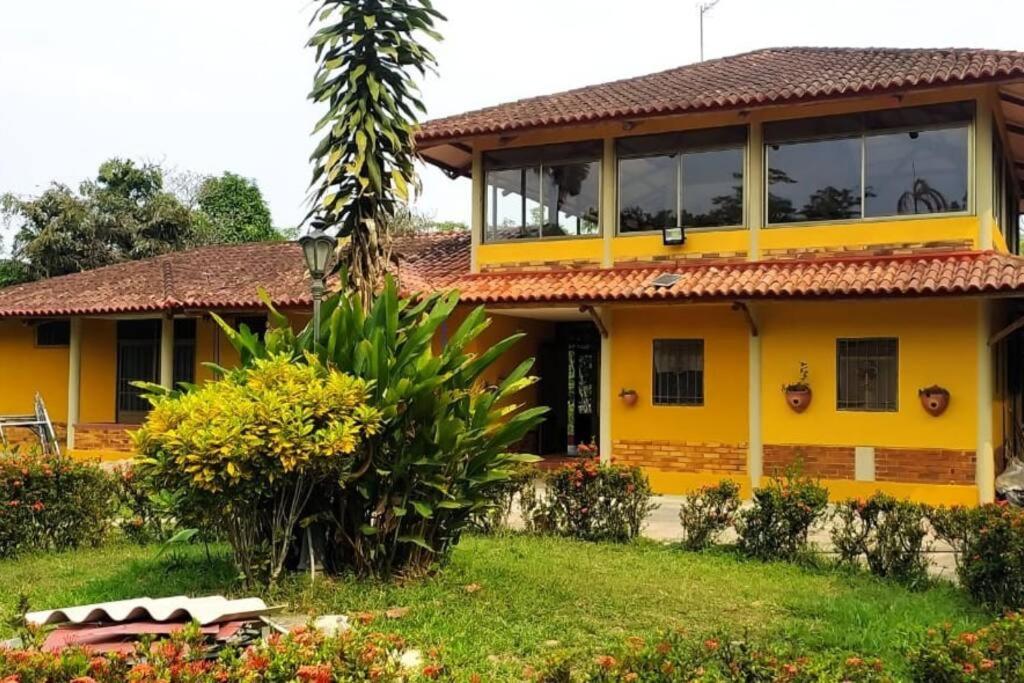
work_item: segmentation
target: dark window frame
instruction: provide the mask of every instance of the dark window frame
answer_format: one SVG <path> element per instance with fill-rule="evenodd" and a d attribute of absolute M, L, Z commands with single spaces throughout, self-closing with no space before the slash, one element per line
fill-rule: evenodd
<path fill-rule="evenodd" d="M 835 346 L 836 410 L 844 412 L 877 412 L 899 413 L 900 369 L 899 337 L 837 337 Z M 866 362 L 872 359 L 879 363 L 891 362 L 892 368 L 877 367 L 873 396 L 858 396 L 859 387 L 845 386 L 849 379 L 850 363 Z M 875 350 L 869 345 L 875 345 Z"/>
<path fill-rule="evenodd" d="M 704 407 L 706 400 L 705 380 L 706 366 L 706 346 L 704 338 L 657 338 L 652 340 L 651 366 L 652 370 L 652 405 L 659 407 Z M 699 362 L 699 370 L 689 371 L 694 374 L 692 387 L 688 382 L 686 388 L 682 388 L 678 376 L 684 373 L 677 373 L 676 384 L 672 392 L 667 391 L 664 385 L 666 381 L 663 377 L 660 381 L 659 374 L 666 375 L 671 373 L 658 373 L 657 362 L 659 345 L 679 345 L 678 353 L 695 355 Z"/>
<path fill-rule="evenodd" d="M 482 158 L 483 172 L 483 196 L 479 210 L 482 216 L 480 240 L 482 244 L 524 243 L 551 240 L 573 240 L 603 238 L 603 227 L 601 218 L 602 208 L 603 140 L 586 140 L 582 141 L 484 151 Z M 527 201 L 538 203 L 543 216 L 544 202 L 545 169 L 574 164 L 590 164 L 597 171 L 595 179 L 597 190 L 595 232 L 571 234 L 544 234 L 545 223 L 537 226 L 537 235 L 508 238 L 493 236 L 488 233 L 497 227 L 490 224 L 491 212 L 488 177 L 490 172 L 519 170 L 522 174 L 522 190 L 527 185 L 526 173 L 533 170 L 537 172 L 538 195 L 536 200 L 528 199 L 523 192 L 519 193 L 522 203 L 521 229 L 529 227 L 526 222 Z M 554 218 L 557 227 L 557 214 Z"/>
<path fill-rule="evenodd" d="M 835 223 L 844 224 L 933 217 L 975 215 L 977 198 L 973 182 L 976 169 L 973 160 L 973 134 L 977 119 L 976 105 L 971 100 L 931 105 L 903 107 L 847 114 L 766 122 L 763 126 L 762 155 L 762 208 L 765 228 L 794 227 Z M 867 215 L 867 138 L 891 134 L 964 129 L 965 141 L 964 177 L 967 194 L 967 203 L 963 209 L 939 212 L 873 215 Z M 847 218 L 793 220 L 788 222 L 770 221 L 769 147 L 832 140 L 860 140 L 860 191 L 859 216 Z M 824 130 L 816 133 L 800 133 L 800 127 L 819 126 Z M 900 117 L 904 119 L 918 117 L 918 121 L 897 121 Z"/>
<path fill-rule="evenodd" d="M 42 320 L 35 324 L 33 332 L 34 345 L 39 348 L 66 348 L 70 346 L 71 324 L 69 319 L 59 319 L 55 320 Z M 47 334 L 52 335 L 47 338 Z"/>
<path fill-rule="evenodd" d="M 616 175 L 615 198 L 615 237 L 624 237 L 659 234 L 663 228 L 654 228 L 626 231 L 621 230 L 622 161 L 668 156 L 675 161 L 675 227 L 684 227 L 687 231 L 700 232 L 742 230 L 746 228 L 747 215 L 749 142 L 750 138 L 749 124 L 646 135 L 621 137 L 615 140 L 615 165 Z M 689 153 L 702 153 L 715 151 L 739 151 L 741 155 L 741 215 L 738 223 L 719 226 L 699 226 L 683 225 L 683 210 L 686 181 L 683 171 L 683 157 Z"/>

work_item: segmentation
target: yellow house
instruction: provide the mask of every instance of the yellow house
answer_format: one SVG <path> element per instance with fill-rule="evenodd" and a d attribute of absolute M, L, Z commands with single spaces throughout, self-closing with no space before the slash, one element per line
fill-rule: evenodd
<path fill-rule="evenodd" d="M 1021 455 L 1021 309 L 1024 262 L 1017 257 L 1024 157 L 1024 53 L 980 50 L 766 49 L 634 78 L 513 102 L 428 122 L 418 136 L 422 155 L 452 176 L 472 178 L 472 274 L 456 282 L 466 302 L 487 304 L 503 332 L 524 329 L 533 341 L 520 351 L 539 355 L 540 400 L 554 409 L 533 445 L 540 453 L 559 453 L 593 439 L 605 460 L 642 465 L 660 491 L 677 492 L 730 476 L 748 488 L 799 459 L 805 472 L 823 478 L 834 496 L 868 495 L 878 489 L 923 501 L 975 503 L 994 499 L 994 480 L 1008 454 Z M 800 413 L 807 395 L 782 390 L 805 374 L 811 401 Z"/>
<path fill-rule="evenodd" d="M 797 460 L 837 497 L 887 492 L 923 501 L 970 504 L 993 500 L 995 479 L 1007 457 L 1022 455 L 1024 260 L 1018 257 L 1024 151 L 1024 54 L 979 50 L 791 49 L 762 50 L 626 80 L 505 104 L 426 123 L 417 138 L 422 156 L 454 177 L 472 178 L 472 228 L 469 234 L 432 236 L 400 243 L 398 274 L 406 292 L 458 288 L 466 305 L 485 305 L 495 320 L 480 347 L 518 330 L 528 336 L 493 372 L 495 382 L 524 356 L 536 356 L 540 381 L 525 400 L 552 407 L 549 419 L 520 446 L 545 456 L 570 456 L 582 443 L 595 443 L 603 460 L 643 466 L 660 492 L 681 492 L 728 476 L 749 489 Z M 24 412 L 39 391 L 75 453 L 120 458 L 130 449 L 126 432 L 146 411 L 130 381 L 201 380 L 209 376 L 203 361 L 233 362 L 207 312 L 260 326 L 257 284 L 299 322 L 309 316 L 308 284 L 296 246 L 280 244 L 206 248 L 0 290 L 0 413 Z"/>

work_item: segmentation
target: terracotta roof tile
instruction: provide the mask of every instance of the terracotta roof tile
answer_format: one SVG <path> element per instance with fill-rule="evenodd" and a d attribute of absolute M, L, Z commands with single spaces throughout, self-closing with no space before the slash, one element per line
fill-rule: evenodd
<path fill-rule="evenodd" d="M 785 102 L 835 98 L 853 95 L 987 81 L 1024 78 L 1024 52 L 964 49 L 810 48 L 796 47 L 765 49 L 684 66 L 657 73 L 516 101 L 426 122 L 416 137 L 424 146 L 466 136 L 606 120 L 710 110 L 763 106 Z"/>
<path fill-rule="evenodd" d="M 220 245 L 167 254 L 150 259 L 126 262 L 83 272 L 0 289 L 0 317 L 87 315 L 203 309 L 257 309 L 263 307 L 256 290 L 262 286 L 275 304 L 283 308 L 312 306 L 308 280 L 300 248 L 293 243 L 277 242 L 239 245 Z M 469 271 L 469 236 L 465 232 L 397 239 L 393 251 L 399 265 L 396 269 L 403 291 L 414 292 L 443 287 L 454 278 Z"/>
<path fill-rule="evenodd" d="M 646 267 L 481 274 L 465 276 L 449 283 L 461 292 L 463 302 L 475 304 L 526 305 L 658 301 L 696 301 L 773 298 L 825 298 L 960 295 L 1024 292 L 1024 258 L 988 252 L 954 252 L 828 259 L 736 262 L 668 267 Z M 672 287 L 656 287 L 651 283 L 658 275 L 676 273 L 681 277 Z"/>

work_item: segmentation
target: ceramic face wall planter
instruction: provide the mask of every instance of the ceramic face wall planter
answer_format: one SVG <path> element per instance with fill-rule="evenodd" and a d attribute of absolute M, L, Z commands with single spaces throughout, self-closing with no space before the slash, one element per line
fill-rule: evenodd
<path fill-rule="evenodd" d="M 638 399 L 638 395 L 636 391 L 632 389 L 621 389 L 619 396 L 623 403 L 628 407 L 634 406 Z"/>
<path fill-rule="evenodd" d="M 806 410 L 810 403 L 812 398 L 812 392 L 809 386 L 803 385 L 791 385 L 786 387 L 784 391 L 787 404 L 795 413 L 802 413 Z"/>
<path fill-rule="evenodd" d="M 935 417 L 942 415 L 948 407 L 950 398 L 950 394 L 948 390 L 937 385 L 933 385 L 919 390 L 919 395 L 922 405 L 926 412 Z"/>

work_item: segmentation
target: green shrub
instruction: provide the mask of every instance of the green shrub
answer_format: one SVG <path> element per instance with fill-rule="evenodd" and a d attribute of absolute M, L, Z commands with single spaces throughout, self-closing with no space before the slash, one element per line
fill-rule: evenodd
<path fill-rule="evenodd" d="M 740 485 L 730 479 L 723 479 L 715 486 L 704 486 L 685 498 L 680 505 L 679 519 L 683 530 L 682 546 L 689 550 L 703 550 L 715 544 L 720 534 L 734 523 L 736 513 L 740 505 Z"/>
<path fill-rule="evenodd" d="M 233 551 L 238 568 L 249 582 L 275 580 L 284 569 L 298 522 L 308 514 L 307 505 L 319 484 L 345 482 L 356 468 L 356 453 L 364 439 L 378 432 L 381 413 L 367 404 L 369 383 L 334 370 L 312 358 L 303 363 L 293 363 L 291 355 L 279 354 L 253 360 L 251 365 L 226 372 L 222 378 L 188 392 L 156 391 L 149 396 L 153 406 L 143 426 L 135 432 L 139 468 L 155 490 L 166 490 L 210 511 L 219 523 Z"/>
<path fill-rule="evenodd" d="M 528 375 L 533 359 L 522 362 L 496 386 L 485 385 L 483 375 L 522 335 L 515 335 L 474 353 L 470 346 L 490 324 L 483 308 L 474 309 L 458 326 L 452 318 L 459 300 L 456 292 L 415 300 L 401 299 L 391 278 L 366 311 L 358 295 L 345 290 L 324 300 L 318 339 L 310 325 L 296 334 L 286 317 L 269 307 L 270 330 L 261 338 L 245 328 L 236 331 L 217 318 L 229 340 L 239 352 L 244 372 L 269 358 L 285 358 L 298 367 L 308 365 L 352 377 L 366 386 L 366 407 L 377 419 L 377 428 L 357 443 L 335 443 L 335 449 L 353 447 L 350 455 L 329 461 L 343 467 L 326 475 L 303 480 L 312 485 L 294 517 L 303 520 L 327 570 L 385 577 L 422 574 L 437 568 L 480 513 L 493 507 L 518 464 L 538 458 L 510 453 L 510 448 L 539 423 L 547 408 L 522 409 L 510 399 L 537 379 Z M 237 426 L 216 438 L 217 447 L 199 464 L 180 457 L 166 467 L 179 486 L 157 486 L 182 491 L 181 476 L 193 472 L 216 483 L 237 476 L 265 489 L 271 479 L 249 471 L 255 450 L 251 432 Z M 273 442 L 299 448 L 318 441 L 303 433 L 275 436 Z M 265 529 L 256 529 L 249 537 L 260 543 L 276 542 Z M 230 528 L 236 515 L 229 509 L 222 516 Z M 266 396 L 269 406 L 282 403 L 272 391 Z M 186 490 L 190 500 L 207 494 Z M 147 429 L 160 414 L 154 408 Z M 201 415 L 213 409 L 195 405 Z M 450 326 L 439 344 L 443 324 Z M 337 404 L 327 412 L 338 414 Z"/>
<path fill-rule="evenodd" d="M 913 587 L 923 587 L 928 581 L 925 540 L 927 535 L 927 509 L 920 504 L 898 499 L 882 493 L 877 493 L 868 499 L 847 500 L 839 504 L 834 512 L 831 538 L 841 564 L 859 565 L 863 558 L 872 573 L 881 577 L 895 579 Z"/>
<path fill-rule="evenodd" d="M 893 680 L 886 672 L 880 660 L 850 655 L 793 653 L 779 648 L 764 648 L 726 636 L 695 640 L 677 632 L 668 634 L 651 644 L 637 638 L 629 639 L 627 647 L 610 654 L 597 656 L 588 662 L 557 661 L 533 679 L 541 683 L 632 683 L 676 683 L 680 681 L 754 683 L 833 683 L 840 681 L 851 683 L 888 683 Z"/>
<path fill-rule="evenodd" d="M 491 500 L 491 505 L 473 516 L 473 526 L 477 532 L 489 534 L 504 531 L 509 528 L 509 522 L 516 497 L 522 494 L 533 482 L 539 474 L 533 465 L 524 463 L 510 469 L 511 473 L 508 479 L 495 487 Z"/>
<path fill-rule="evenodd" d="M 950 545 L 956 554 L 958 578 L 961 584 L 976 601 L 995 609 L 1024 609 L 1024 511 L 1001 504 L 991 504 L 973 508 L 956 507 L 950 508 L 936 508 L 930 512 L 929 518 L 937 537 Z"/>
<path fill-rule="evenodd" d="M 522 494 L 523 517 L 529 530 L 571 537 L 583 540 L 623 542 L 639 536 L 647 516 L 657 505 L 651 500 L 652 492 L 648 479 L 640 468 L 599 464 L 595 459 L 582 459 L 577 462 L 549 473 L 543 479 L 543 488 L 529 487 Z"/>
<path fill-rule="evenodd" d="M 394 635 L 351 631 L 336 637 L 326 637 L 318 632 L 300 627 L 285 635 L 275 634 L 239 652 L 228 647 L 219 657 L 207 647 L 197 627 L 192 625 L 151 646 L 144 661 L 133 662 L 122 655 L 93 655 L 83 649 L 67 649 L 56 653 L 37 650 L 0 649 L 0 680 L 13 682 L 94 683 L 207 683 L 262 681 L 294 681 L 298 683 L 325 683 L 335 681 L 377 681 L 381 683 L 406 683 L 428 680 L 452 680 L 444 665 L 431 655 L 410 669 L 403 669 L 400 656 L 407 650 L 404 640 Z"/>
<path fill-rule="evenodd" d="M 975 632 L 955 634 L 948 624 L 942 628 L 930 630 L 920 644 L 910 650 L 908 657 L 914 680 L 923 683 L 1000 683 L 1014 681 L 1024 681 L 1024 617 L 1018 614 L 1011 614 Z"/>
<path fill-rule="evenodd" d="M 16 451 L 0 456 L 0 558 L 31 550 L 64 550 L 86 545 L 98 545 L 104 538 L 110 526 L 113 510 L 113 484 L 110 477 L 95 464 L 42 454 L 36 451 Z"/>
<path fill-rule="evenodd" d="M 748 556 L 763 560 L 794 560 L 806 549 L 810 530 L 824 515 L 828 502 L 828 491 L 814 480 L 804 476 L 797 469 L 790 469 L 783 477 L 769 480 L 768 484 L 753 490 L 753 506 L 740 512 L 736 526 L 738 535 L 738 548 Z"/>

